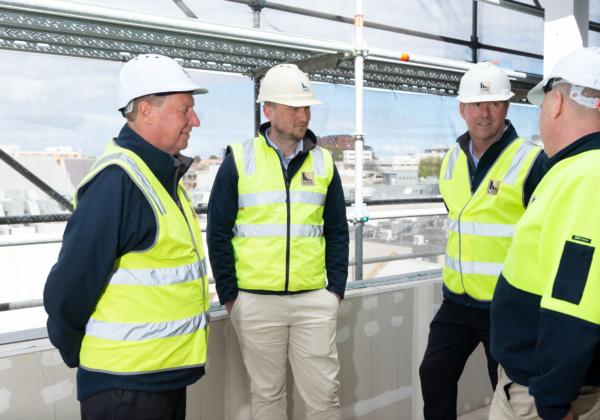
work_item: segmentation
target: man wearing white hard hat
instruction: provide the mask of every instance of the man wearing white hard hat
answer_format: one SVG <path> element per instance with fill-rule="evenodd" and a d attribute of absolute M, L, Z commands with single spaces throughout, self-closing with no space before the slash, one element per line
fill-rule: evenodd
<path fill-rule="evenodd" d="M 461 79 L 458 95 L 460 113 L 467 126 L 467 131 L 457 139 L 457 143 L 444 157 L 440 172 L 439 185 L 448 213 L 449 230 L 443 274 L 443 303 L 431 323 L 428 344 L 420 369 L 421 386 L 424 400 L 425 420 L 456 420 L 457 384 L 468 358 L 481 342 L 486 352 L 488 372 L 493 388 L 497 380 L 497 365 L 490 354 L 489 338 L 490 326 L 490 302 L 516 223 L 524 212 L 530 196 L 540 179 L 545 158 L 539 147 L 520 138 L 512 124 L 506 118 L 512 93 L 510 82 L 503 70 L 489 62 L 481 62 L 472 67 Z"/>
<path fill-rule="evenodd" d="M 118 109 L 127 120 L 117 137 L 111 141 L 79 185 L 74 197 L 75 210 L 66 228 L 58 261 L 49 274 L 44 292 L 44 304 L 49 317 L 47 326 L 49 337 L 69 367 L 77 367 L 77 396 L 81 403 L 81 415 L 84 420 L 116 419 L 143 420 L 184 419 L 186 408 L 186 386 L 196 382 L 204 373 L 208 337 L 207 316 L 209 305 L 207 276 L 200 227 L 188 195 L 180 180 L 193 160 L 180 154 L 187 146 L 191 130 L 201 124 L 194 110 L 194 95 L 208 92 L 196 84 L 178 63 L 168 57 L 146 53 L 133 59 L 123 66 L 119 76 Z"/>
<path fill-rule="evenodd" d="M 600 259 L 595 249 L 600 245 L 600 224 L 598 214 L 600 207 L 600 48 L 583 48 L 568 54 L 557 63 L 546 78 L 529 92 L 528 99 L 540 107 L 540 133 L 549 159 L 546 165 L 548 170 L 532 197 L 527 211 L 517 226 L 494 296 L 492 306 L 492 351 L 501 366 L 499 378 L 490 413 L 490 420 L 519 419 L 600 419 L 600 283 Z"/>
<path fill-rule="evenodd" d="M 231 145 L 216 177 L 209 202 L 207 234 L 209 253 L 220 302 L 225 305 L 237 334 L 243 359 L 250 378 L 252 415 L 255 420 L 287 420 L 286 390 L 287 362 L 291 365 L 295 384 L 306 404 L 307 417 L 313 420 L 332 420 L 340 417 L 337 376 L 339 369 L 335 337 L 338 306 L 344 295 L 347 277 L 349 236 L 341 181 L 330 153 L 318 145 L 316 136 L 308 127 L 311 115 L 310 106 L 320 104 L 313 94 L 311 81 L 296 65 L 282 64 L 270 69 L 262 80 L 258 100 L 264 103 L 263 112 L 269 122 L 262 125 L 256 137 L 243 143 Z"/>

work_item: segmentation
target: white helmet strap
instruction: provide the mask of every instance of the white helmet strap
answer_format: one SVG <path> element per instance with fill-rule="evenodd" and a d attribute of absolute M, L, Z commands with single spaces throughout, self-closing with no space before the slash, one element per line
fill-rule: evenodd
<path fill-rule="evenodd" d="M 572 100 L 583 106 L 600 111 L 600 97 L 595 97 L 587 96 L 583 95 L 583 91 L 587 88 L 581 86 L 575 85 L 571 85 L 569 96 Z"/>

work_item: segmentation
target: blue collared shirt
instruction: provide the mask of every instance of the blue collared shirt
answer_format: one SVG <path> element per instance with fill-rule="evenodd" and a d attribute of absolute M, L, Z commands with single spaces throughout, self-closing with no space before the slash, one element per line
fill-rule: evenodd
<path fill-rule="evenodd" d="M 469 141 L 469 151 L 473 160 L 475 167 L 477 167 L 479 162 L 479 157 L 478 159 L 473 151 L 473 145 L 472 141 L 473 140 Z"/>
<path fill-rule="evenodd" d="M 473 160 L 475 167 L 477 167 L 480 160 L 480 158 L 477 158 L 473 151 L 473 144 L 472 139 L 469 139 L 469 151 Z M 504 135 L 504 133 L 508 130 L 508 126 L 505 122 L 505 125 L 502 134 L 497 140 L 498 142 Z"/>
<path fill-rule="evenodd" d="M 271 140 L 269 136 L 270 128 L 265 131 L 265 136 L 268 142 L 276 151 L 280 157 L 282 163 L 285 170 L 287 170 L 288 166 L 292 159 L 298 155 L 303 149 L 303 140 L 300 140 L 297 144 L 295 149 L 293 153 L 286 157 L 281 149 L 273 142 Z"/>

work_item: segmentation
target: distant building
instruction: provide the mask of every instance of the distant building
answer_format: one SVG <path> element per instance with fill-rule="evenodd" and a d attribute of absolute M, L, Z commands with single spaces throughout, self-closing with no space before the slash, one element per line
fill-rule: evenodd
<path fill-rule="evenodd" d="M 353 149 L 349 149 L 347 150 L 343 150 L 343 163 L 347 165 L 354 165 L 355 163 L 356 151 Z M 374 159 L 374 154 L 372 150 L 368 149 L 363 151 L 363 162 L 368 163 L 372 162 Z"/>
<path fill-rule="evenodd" d="M 331 135 L 318 138 L 318 144 L 330 151 L 334 160 L 342 181 L 345 190 L 349 190 L 354 185 L 355 163 L 356 154 L 355 151 L 355 138 L 351 135 Z M 375 155 L 371 147 L 365 144 L 363 152 L 363 184 L 368 185 L 383 184 L 383 175 L 381 171 Z"/>
<path fill-rule="evenodd" d="M 384 157 L 379 160 L 379 165 L 383 173 L 383 184 L 388 185 L 407 185 L 414 184 L 419 182 L 418 173 L 418 156 L 411 154 L 407 155 L 397 155 Z"/>
<path fill-rule="evenodd" d="M 186 188 L 189 190 L 194 206 L 203 205 L 207 204 L 217 171 L 221 164 L 223 159 L 214 156 L 207 159 L 196 159 L 184 176 L 182 181 Z"/>
<path fill-rule="evenodd" d="M 22 151 L 14 145 L 2 145 L 0 148 L 6 152 L 18 162 L 68 200 L 72 199 L 75 190 L 83 177 L 92 165 L 95 159 L 86 156 L 80 151 L 74 151 L 68 146 L 53 147 L 43 151 Z M 14 169 L 5 163 L 0 162 L 0 217 L 55 214 L 68 212 L 56 202 Z M 24 231 L 23 226 L 11 225 L 10 232 L 6 229 L 1 230 L 0 234 L 12 233 Z M 28 228 L 41 231 L 46 228 L 42 225 L 37 225 Z"/>

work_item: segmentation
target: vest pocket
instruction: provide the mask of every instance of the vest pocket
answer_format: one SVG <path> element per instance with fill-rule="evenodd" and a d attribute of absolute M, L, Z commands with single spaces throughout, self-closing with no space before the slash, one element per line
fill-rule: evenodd
<path fill-rule="evenodd" d="M 566 241 L 564 247 L 552 292 L 552 297 L 578 305 L 581 301 L 587 280 L 595 248 L 592 246 Z"/>

